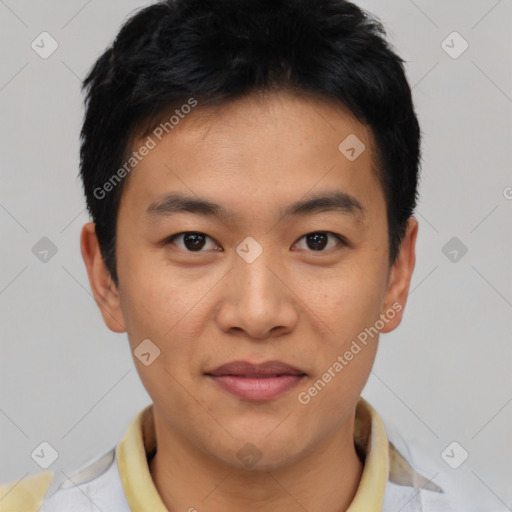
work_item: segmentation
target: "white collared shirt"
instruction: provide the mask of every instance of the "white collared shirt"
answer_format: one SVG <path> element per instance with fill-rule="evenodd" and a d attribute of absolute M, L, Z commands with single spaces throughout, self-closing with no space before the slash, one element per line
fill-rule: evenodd
<path fill-rule="evenodd" d="M 13 487 L 14 482 L 0 487 L 0 512 L 167 512 L 154 484 L 148 467 L 148 457 L 157 449 L 152 407 L 151 403 L 135 417 L 122 440 L 116 447 L 86 465 L 62 482 L 57 481 L 52 471 L 40 473 L 26 479 Z M 413 449 L 400 438 L 403 452 L 408 452 L 408 461 L 388 438 L 386 430 L 379 414 L 361 397 L 357 406 L 354 433 L 354 442 L 358 451 L 365 458 L 363 473 L 355 496 L 347 512 L 502 512 L 510 510 L 490 495 L 487 503 L 477 503 L 464 492 L 460 490 L 452 469 L 448 467 L 444 468 Z M 415 470 L 409 463 L 414 462 Z M 196 511 L 201 512 L 199 504 Z"/>

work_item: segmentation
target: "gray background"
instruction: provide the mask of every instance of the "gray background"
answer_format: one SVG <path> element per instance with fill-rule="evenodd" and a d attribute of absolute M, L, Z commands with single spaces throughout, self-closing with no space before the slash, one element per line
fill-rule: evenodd
<path fill-rule="evenodd" d="M 456 470 L 493 503 L 512 505 L 511 467 L 512 382 L 510 369 L 512 358 L 512 187 L 510 160 L 512 113 L 512 2 L 508 0 L 451 1 L 367 0 L 357 3 L 382 19 L 390 40 L 407 63 L 407 70 L 424 135 L 421 198 L 416 217 L 420 220 L 416 267 L 403 323 L 396 331 L 382 336 L 375 368 L 363 394 L 389 423 L 395 424 L 406 439 L 420 443 L 443 464 L 440 453 L 455 440 L 470 454 L 468 460 Z M 114 0 L 107 2 L 76 0 L 28 1 L 0 0 L 1 67 L 0 72 L 0 229 L 2 234 L 0 280 L 1 342 L 0 371 L 0 482 L 14 481 L 40 471 L 30 454 L 43 441 L 48 441 L 60 454 L 50 470 L 67 474 L 95 456 L 114 446 L 121 438 L 131 420 L 150 400 L 136 373 L 125 334 L 114 334 L 106 328 L 91 294 L 79 247 L 79 228 L 88 220 L 78 174 L 78 136 L 83 113 L 80 81 L 132 11 L 153 2 Z M 42 59 L 30 46 L 43 30 L 49 32 L 60 46 L 48 59 Z M 469 48 L 456 59 L 447 54 L 441 43 L 455 30 L 468 42 Z M 50 238 L 58 252 L 44 264 L 31 250 L 42 237 Z M 469 252 L 454 262 L 445 245 L 454 236 Z M 447 39 L 453 53 L 461 50 L 461 39 Z"/>

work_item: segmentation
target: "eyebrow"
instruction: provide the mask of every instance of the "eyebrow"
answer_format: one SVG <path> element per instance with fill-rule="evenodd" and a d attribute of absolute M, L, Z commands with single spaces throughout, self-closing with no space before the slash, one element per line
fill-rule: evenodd
<path fill-rule="evenodd" d="M 347 193 L 337 190 L 331 190 L 311 195 L 280 209 L 280 215 L 284 218 L 303 216 L 325 212 L 335 212 L 353 217 L 356 221 L 360 222 L 366 214 L 366 209 L 357 198 Z M 173 192 L 166 195 L 149 205 L 146 212 L 150 218 L 155 219 L 181 213 L 190 213 L 206 217 L 214 217 L 229 220 L 235 218 L 235 213 L 230 209 L 206 199 Z"/>

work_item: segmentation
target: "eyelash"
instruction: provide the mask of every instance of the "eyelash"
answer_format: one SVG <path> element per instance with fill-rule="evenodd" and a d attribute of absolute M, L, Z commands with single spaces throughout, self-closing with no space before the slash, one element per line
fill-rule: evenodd
<path fill-rule="evenodd" d="M 298 239 L 299 241 L 308 236 L 308 235 L 319 234 L 325 234 L 330 235 L 337 239 L 339 243 L 338 248 L 349 246 L 349 244 L 345 238 L 335 233 L 327 231 L 314 231 L 304 235 Z M 166 246 L 172 244 L 175 239 L 181 236 L 193 234 L 202 235 L 213 240 L 215 240 L 204 233 L 193 231 L 187 231 L 185 232 L 180 232 L 172 235 L 164 240 L 163 245 Z M 335 249 L 337 247 L 325 250 L 312 251 L 312 250 L 306 252 L 319 253 L 325 253 Z M 197 251 L 194 251 L 184 250 L 184 252 L 191 253 L 197 253 L 206 252 L 201 250 Z M 179 249 L 177 250 L 183 251 L 183 249 Z M 297 243 L 295 241 L 294 245 Z"/>

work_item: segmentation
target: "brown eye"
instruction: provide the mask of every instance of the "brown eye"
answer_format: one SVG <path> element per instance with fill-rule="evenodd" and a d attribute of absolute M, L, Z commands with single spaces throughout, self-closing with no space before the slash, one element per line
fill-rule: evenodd
<path fill-rule="evenodd" d="M 324 250 L 328 245 L 330 236 L 338 240 L 338 244 L 328 247 L 327 251 L 340 245 L 342 246 L 347 245 L 344 239 L 340 236 L 336 234 L 328 232 L 314 232 L 303 236 L 300 240 L 305 239 L 306 243 L 308 249 L 315 252 L 328 252 Z"/>
<path fill-rule="evenodd" d="M 214 241 L 209 236 L 199 232 L 184 232 L 182 233 L 178 233 L 174 235 L 167 239 L 165 243 L 166 245 L 171 244 L 176 246 L 185 251 L 190 252 L 206 252 L 201 250 L 206 246 L 208 240 Z M 181 245 L 174 242 L 176 240 L 181 241 Z M 215 243 L 213 243 L 213 250 L 217 247 Z"/>

